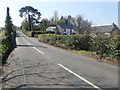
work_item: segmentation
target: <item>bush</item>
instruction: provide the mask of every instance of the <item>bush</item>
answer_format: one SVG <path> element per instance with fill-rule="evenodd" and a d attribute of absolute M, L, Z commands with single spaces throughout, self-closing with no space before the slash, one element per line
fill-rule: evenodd
<path fill-rule="evenodd" d="M 39 35 L 39 38 L 41 42 L 49 43 L 49 44 L 53 45 L 67 49 L 71 49 L 74 50 L 72 49 L 77 50 L 89 50 L 90 46 L 89 42 L 91 38 L 91 36 L 87 36 L 86 34 L 86 36 L 74 35 L 56 35 L 46 34 L 42 34 L 44 35 Z"/>
<path fill-rule="evenodd" d="M 87 35 L 61 35 L 43 34 L 38 36 L 40 41 L 43 42 L 59 47 L 66 49 L 77 50 L 82 50 L 91 51 L 95 52 L 101 56 L 101 58 L 104 57 L 102 58 L 112 59 L 110 60 L 114 59 L 118 59 L 116 60 L 120 59 L 120 36 L 112 37 L 107 37 L 99 35 L 93 38 L 91 36 Z"/>
<path fill-rule="evenodd" d="M 91 39 L 91 50 L 97 52 L 97 54 L 98 54 L 102 57 L 109 59 L 120 59 L 120 36 L 112 37 L 106 37 L 100 36 L 96 36 L 96 37 Z"/>
<path fill-rule="evenodd" d="M 37 37 L 38 34 L 42 34 L 42 32 L 34 31 L 31 32 L 31 37 L 34 37 L 36 35 Z"/>
<path fill-rule="evenodd" d="M 32 31 L 28 31 L 22 30 L 23 33 L 28 36 L 31 37 L 31 35 Z"/>
<path fill-rule="evenodd" d="M 115 36 L 117 37 L 111 37 L 109 40 L 109 42 L 107 46 L 108 47 L 108 51 L 109 57 L 113 59 L 113 58 L 118 59 L 120 59 L 120 36 Z"/>
<path fill-rule="evenodd" d="M 9 53 L 11 48 L 12 48 L 11 43 L 8 39 L 3 39 L 2 42 L 2 44 L 0 48 L 1 48 L 2 52 L 2 62 L 4 63 L 7 58 L 9 54 L 7 53 Z"/>
<path fill-rule="evenodd" d="M 0 48 L 0 58 L 3 65 L 6 61 L 6 60 L 10 53 L 13 49 L 15 45 L 14 39 L 15 41 L 15 33 L 16 35 L 15 31 L 13 34 L 12 32 L 12 38 L 11 36 L 12 41 L 9 40 L 5 35 L 5 31 L 4 31 L 0 32 L 1 33 L 2 33 L 0 36 L 1 37 L 3 38 L 0 38 L 0 43 L 1 41 Z"/>
<path fill-rule="evenodd" d="M 41 34 L 54 34 L 56 32 L 48 31 L 27 31 L 23 30 L 23 33 L 30 37 L 34 37 L 38 38 L 38 35 Z"/>

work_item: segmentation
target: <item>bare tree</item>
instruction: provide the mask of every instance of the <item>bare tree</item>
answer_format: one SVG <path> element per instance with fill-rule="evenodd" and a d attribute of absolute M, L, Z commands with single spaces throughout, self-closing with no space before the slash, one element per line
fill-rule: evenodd
<path fill-rule="evenodd" d="M 60 20 L 63 20 L 64 18 L 65 17 L 61 16 Z"/>
<path fill-rule="evenodd" d="M 80 34 L 89 34 L 91 31 L 91 27 L 92 23 L 87 20 L 84 20 L 83 16 L 82 15 L 78 15 L 75 20 L 75 24 L 78 32 Z"/>
<path fill-rule="evenodd" d="M 92 22 L 90 22 L 87 20 L 83 20 L 82 27 L 81 27 L 83 32 L 81 33 L 84 34 L 90 34 L 90 33 L 92 29 L 91 24 L 92 26 Z"/>
<path fill-rule="evenodd" d="M 56 25 L 56 21 L 58 21 L 58 11 L 56 10 L 55 9 L 53 18 Z"/>
<path fill-rule="evenodd" d="M 67 20 L 67 24 L 71 25 L 69 24 L 71 24 L 71 19 L 72 19 L 71 15 L 68 15 Z"/>

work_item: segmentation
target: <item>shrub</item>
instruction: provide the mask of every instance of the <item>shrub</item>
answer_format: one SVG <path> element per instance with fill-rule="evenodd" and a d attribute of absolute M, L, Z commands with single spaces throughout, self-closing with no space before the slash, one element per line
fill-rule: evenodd
<path fill-rule="evenodd" d="M 91 38 L 91 36 L 87 36 L 86 34 L 86 36 L 74 35 L 56 35 L 46 34 L 42 34 L 44 35 L 39 35 L 39 38 L 41 42 L 49 43 L 49 44 L 64 48 L 68 49 L 83 50 L 89 50 L 90 46 L 89 42 Z"/>
<path fill-rule="evenodd" d="M 93 38 L 91 36 L 87 35 L 61 35 L 47 34 L 43 34 L 38 36 L 40 41 L 43 42 L 59 47 L 67 49 L 76 50 L 80 50 L 93 51 L 100 55 L 101 57 L 109 59 L 118 59 L 116 60 L 120 59 L 120 36 L 112 37 L 106 37 L 102 35 L 99 35 Z"/>
<path fill-rule="evenodd" d="M 109 44 L 107 45 L 108 49 L 109 53 L 108 51 L 109 57 L 113 59 L 113 58 L 118 59 L 120 59 L 120 36 L 115 36 L 117 37 L 111 37 L 109 41 Z"/>
<path fill-rule="evenodd" d="M 31 37 L 31 35 L 32 31 L 28 31 L 22 30 L 23 33 L 28 36 Z"/>
<path fill-rule="evenodd" d="M 0 58 L 2 63 L 4 64 L 6 61 L 6 60 L 10 53 L 13 49 L 15 46 L 15 41 L 14 43 L 15 37 L 15 33 L 16 32 L 12 33 L 11 40 L 12 38 L 12 43 L 5 35 L 5 31 L 4 31 L 0 32 L 1 33 L 2 33 L 0 36 L 1 37 L 3 38 L 0 38 L 0 43 L 1 41 L 0 48 Z"/>
<path fill-rule="evenodd" d="M 120 36 L 112 37 L 108 37 L 98 36 L 94 37 L 96 38 L 92 38 L 90 44 L 91 42 L 91 51 L 94 51 L 102 57 L 109 59 L 120 59 Z"/>

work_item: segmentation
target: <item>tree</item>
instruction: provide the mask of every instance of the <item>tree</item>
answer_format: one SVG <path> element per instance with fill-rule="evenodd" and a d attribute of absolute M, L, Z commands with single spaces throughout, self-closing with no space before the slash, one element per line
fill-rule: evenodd
<path fill-rule="evenodd" d="M 49 20 L 49 22 L 50 26 L 54 25 L 54 20 L 52 16 Z"/>
<path fill-rule="evenodd" d="M 5 22 L 5 28 L 6 32 L 6 36 L 11 42 L 11 35 L 13 31 L 12 26 L 13 28 L 12 20 L 11 22 L 11 17 L 9 13 L 9 7 L 7 7 L 7 14 Z"/>
<path fill-rule="evenodd" d="M 72 19 L 71 15 L 68 15 L 67 20 L 67 24 L 71 25 L 69 24 L 71 24 L 71 19 Z"/>
<path fill-rule="evenodd" d="M 61 16 L 60 20 L 63 20 L 64 18 L 65 17 Z"/>
<path fill-rule="evenodd" d="M 90 33 L 92 29 L 91 25 L 93 24 L 87 20 L 83 20 L 82 23 L 81 27 L 82 33 L 83 34 L 90 34 Z"/>
<path fill-rule="evenodd" d="M 43 31 L 45 31 L 49 25 L 49 23 L 48 19 L 42 19 L 41 22 L 43 22 L 39 24 L 40 29 Z"/>
<path fill-rule="evenodd" d="M 83 16 L 82 15 L 78 15 L 76 18 L 75 24 L 77 29 L 80 35 L 81 34 L 89 34 L 90 33 L 92 28 L 91 27 L 92 23 L 87 20 L 83 19 Z"/>
<path fill-rule="evenodd" d="M 84 32 L 82 30 L 82 25 L 83 17 L 81 15 L 77 15 L 76 20 L 76 26 L 79 33 L 80 33 Z"/>
<path fill-rule="evenodd" d="M 24 19 L 21 24 L 22 26 L 22 30 L 26 31 L 27 29 L 28 31 L 28 23 L 27 19 Z"/>
<path fill-rule="evenodd" d="M 12 48 L 16 46 L 15 38 L 16 34 L 15 30 L 12 29 L 16 27 L 12 24 L 12 22 L 11 17 L 9 11 L 10 10 L 8 6 L 7 8 L 7 13 L 5 23 L 5 32 L 6 30 L 5 34 L 8 40 L 10 45 Z"/>
<path fill-rule="evenodd" d="M 39 10 L 32 8 L 34 7 L 28 6 L 24 6 L 26 7 L 22 7 L 19 11 L 20 13 L 20 17 L 24 17 L 23 16 L 28 19 L 29 24 L 28 28 L 30 32 L 32 29 L 32 25 L 35 23 L 39 23 L 39 21 L 41 14 L 41 13 L 37 11 Z"/>
<path fill-rule="evenodd" d="M 58 11 L 56 10 L 55 9 L 53 19 L 54 19 L 54 23 L 55 25 L 58 20 Z"/>
<path fill-rule="evenodd" d="M 55 23 L 58 24 L 65 24 L 65 21 L 63 20 L 59 20 Z"/>

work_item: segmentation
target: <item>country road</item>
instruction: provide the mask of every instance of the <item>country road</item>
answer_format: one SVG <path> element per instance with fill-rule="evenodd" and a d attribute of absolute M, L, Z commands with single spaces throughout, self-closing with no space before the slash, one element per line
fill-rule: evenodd
<path fill-rule="evenodd" d="M 79 55 L 71 53 L 72 52 L 67 51 L 45 44 L 38 42 L 37 38 L 32 38 L 25 36 L 22 32 L 18 31 L 17 32 L 17 36 L 16 38 L 17 46 L 11 54 L 11 55 L 8 60 L 10 63 L 7 73 L 8 72 L 10 73 L 7 78 L 3 81 L 3 86 L 7 88 L 16 88 L 14 89 L 23 88 L 49 88 L 95 88 L 99 89 L 108 88 L 118 88 L 118 67 L 116 66 L 98 62 L 89 58 Z"/>

